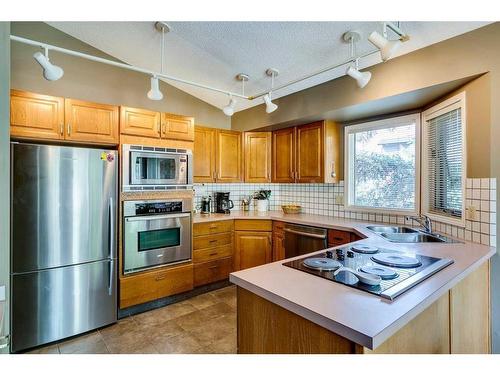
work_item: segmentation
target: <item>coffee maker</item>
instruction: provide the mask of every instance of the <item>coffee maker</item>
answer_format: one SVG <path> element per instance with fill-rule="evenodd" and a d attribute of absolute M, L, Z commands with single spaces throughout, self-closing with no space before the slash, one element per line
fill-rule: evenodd
<path fill-rule="evenodd" d="M 216 213 L 220 213 L 229 214 L 231 209 L 235 206 L 234 205 L 233 201 L 229 199 L 230 192 L 215 192 L 215 207 Z"/>

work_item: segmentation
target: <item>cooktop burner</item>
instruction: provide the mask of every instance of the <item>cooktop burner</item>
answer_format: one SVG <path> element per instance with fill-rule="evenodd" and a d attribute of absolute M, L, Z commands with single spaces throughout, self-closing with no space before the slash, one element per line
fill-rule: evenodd
<path fill-rule="evenodd" d="M 418 259 L 414 257 L 401 254 L 382 253 L 380 254 L 375 254 L 370 258 L 375 262 L 384 265 L 392 267 L 405 268 L 413 268 L 418 267 L 422 264 Z"/>
<path fill-rule="evenodd" d="M 392 300 L 407 290 L 444 268 L 453 263 L 453 259 L 442 259 L 416 254 L 407 254 L 393 250 L 382 248 L 376 248 L 361 244 L 365 251 L 377 251 L 370 253 L 358 252 L 354 250 L 361 248 L 359 244 L 326 251 L 322 253 L 308 256 L 284 263 L 282 265 L 319 277 Z M 347 267 L 357 271 L 380 276 L 382 280 L 379 285 L 370 285 L 363 283 L 351 272 L 341 272 L 334 276 L 334 271 L 341 267 Z"/>
<path fill-rule="evenodd" d="M 303 265 L 309 268 L 321 271 L 333 271 L 341 267 L 343 265 L 337 261 L 329 258 L 325 258 L 324 257 L 320 258 L 308 258 L 304 260 Z"/>
<path fill-rule="evenodd" d="M 360 267 L 360 271 L 365 273 L 372 274 L 380 276 L 383 280 L 388 280 L 393 279 L 399 276 L 399 274 L 394 270 L 386 267 L 375 265 L 376 266 L 372 266 L 366 265 L 368 266 L 364 266 Z"/>
<path fill-rule="evenodd" d="M 358 253 L 367 254 L 374 254 L 378 252 L 380 250 L 376 247 L 367 245 L 360 244 L 356 244 L 356 245 L 351 246 L 351 250 Z"/>

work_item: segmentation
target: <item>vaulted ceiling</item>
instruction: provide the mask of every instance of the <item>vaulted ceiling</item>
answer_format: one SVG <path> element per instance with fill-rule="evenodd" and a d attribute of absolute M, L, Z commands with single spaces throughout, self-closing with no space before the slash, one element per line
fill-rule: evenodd
<path fill-rule="evenodd" d="M 381 23 L 377 22 L 167 22 L 172 29 L 165 37 L 165 70 L 167 74 L 227 90 L 241 92 L 241 83 L 234 78 L 239 73 L 247 73 L 251 80 L 246 83 L 245 94 L 254 94 L 270 89 L 270 79 L 264 74 L 267 68 L 277 68 L 280 73 L 274 83 L 278 85 L 344 61 L 349 57 L 349 46 L 342 41 L 342 34 L 349 30 L 359 30 L 363 36 L 356 49 L 359 54 L 371 51 L 375 48 L 366 38 L 372 30 L 381 31 Z M 49 22 L 50 25 L 124 62 L 156 71 L 160 71 L 160 52 L 161 34 L 154 29 L 154 22 Z M 396 55 L 402 55 L 486 25 L 488 22 L 403 22 L 400 27 L 411 36 Z M 281 97 L 336 78 L 345 73 L 345 66 L 306 80 L 274 93 L 273 97 Z M 168 83 L 219 108 L 227 104 L 228 98 L 222 94 L 175 82 Z M 237 111 L 261 104 L 261 100 L 248 101 L 239 99 L 236 106 Z M 377 54 L 360 61 L 362 69 L 381 62 Z"/>

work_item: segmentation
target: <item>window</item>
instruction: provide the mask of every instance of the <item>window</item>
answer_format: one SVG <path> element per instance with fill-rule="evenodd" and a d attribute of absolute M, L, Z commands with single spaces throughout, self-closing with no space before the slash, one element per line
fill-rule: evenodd
<path fill-rule="evenodd" d="M 419 200 L 419 150 L 420 114 L 409 115 L 349 126 L 345 128 L 346 152 L 346 209 L 351 210 L 374 211 L 384 211 L 394 213 L 414 213 L 418 210 Z"/>
<path fill-rule="evenodd" d="M 464 114 L 465 102 L 465 94 L 461 93 L 435 106 L 424 112 L 423 139 L 424 191 L 422 211 L 430 217 L 450 224 L 465 225 L 464 209 L 465 169 L 465 118 Z"/>

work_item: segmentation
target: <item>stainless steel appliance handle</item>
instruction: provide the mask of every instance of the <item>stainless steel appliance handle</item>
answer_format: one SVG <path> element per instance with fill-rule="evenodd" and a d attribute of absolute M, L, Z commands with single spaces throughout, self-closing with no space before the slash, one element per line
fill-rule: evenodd
<path fill-rule="evenodd" d="M 113 252 L 114 246 L 114 235 L 115 227 L 114 223 L 113 204 L 113 199 L 111 196 L 109 199 L 109 258 L 111 259 L 113 258 L 114 250 Z"/>
<path fill-rule="evenodd" d="M 130 217 L 126 217 L 126 221 L 130 222 L 135 221 L 148 221 L 152 220 L 169 219 L 178 218 L 189 217 L 191 213 L 185 213 L 181 214 L 153 215 L 144 216 Z"/>
<path fill-rule="evenodd" d="M 284 231 L 287 232 L 303 236 L 308 237 L 319 239 L 326 239 L 327 236 L 326 235 L 322 235 L 309 233 L 297 231 L 291 229 L 285 228 Z"/>
<path fill-rule="evenodd" d="M 108 291 L 108 295 L 110 295 L 111 296 L 113 292 L 113 287 L 114 269 L 114 261 L 112 258 L 109 263 L 109 272 Z"/>

